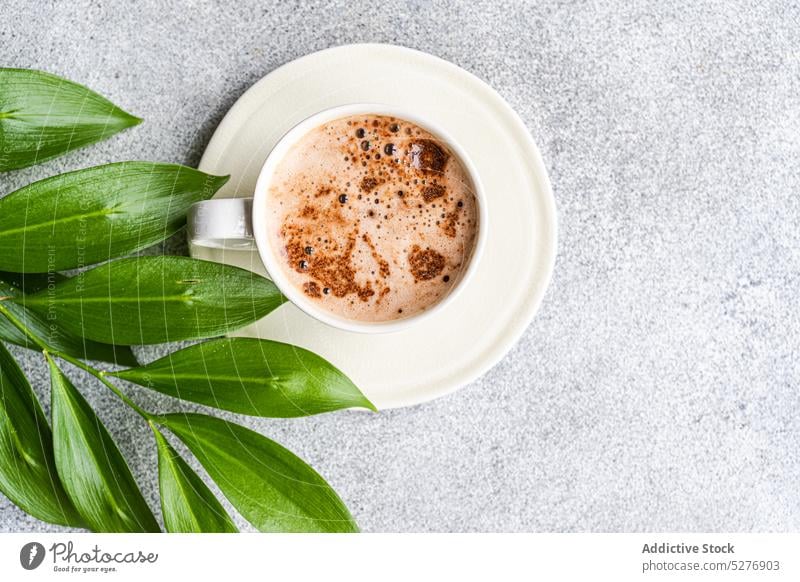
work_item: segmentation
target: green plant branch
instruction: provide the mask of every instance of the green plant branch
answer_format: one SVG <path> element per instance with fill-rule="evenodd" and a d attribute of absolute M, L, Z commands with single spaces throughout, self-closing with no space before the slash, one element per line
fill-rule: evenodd
<path fill-rule="evenodd" d="M 68 362 L 93 376 L 99 380 L 115 394 L 119 398 L 146 420 L 149 422 L 153 415 L 142 408 L 133 401 L 108 379 L 105 372 L 97 369 L 76 358 L 50 348 L 45 344 L 43 340 L 34 334 L 13 314 L 4 306 L 0 303 L 0 313 L 35 344 L 39 347 L 47 358 L 51 355 L 56 356 Z"/>
<path fill-rule="evenodd" d="M 126 257 L 177 232 L 193 204 L 211 197 L 230 179 L 175 164 L 130 161 L 100 165 L 45 178 L 0 198 L 0 240 L 3 248 L 18 251 L 0 253 L 0 276 L 13 279 L 0 287 L 0 335 L 7 341 L 40 351 L 50 368 L 53 397 L 50 432 L 37 398 L 12 355 L 6 353 L 0 381 L 13 390 L 0 399 L 0 439 L 14 443 L 14 448 L 0 446 L 0 493 L 15 492 L 9 499 L 38 518 L 104 531 L 158 531 L 158 525 L 114 439 L 73 384 L 60 371 L 68 363 L 97 379 L 150 425 L 158 445 L 161 507 L 167 531 L 233 531 L 237 529 L 213 492 L 163 437 L 167 430 L 185 445 L 240 514 L 261 531 L 357 531 L 357 525 L 339 497 L 315 470 L 274 441 L 237 424 L 203 414 L 161 414 L 143 409 L 114 383 L 124 379 L 166 394 L 171 383 L 179 396 L 184 396 L 181 374 L 163 375 L 160 389 L 136 374 L 149 373 L 136 362 L 129 345 L 216 337 L 262 318 L 287 300 L 271 282 L 245 269 L 181 257 Z M 204 383 L 211 399 L 204 403 L 202 394 L 190 401 L 245 414 L 282 417 L 301 416 L 356 406 L 374 408 L 345 375 L 320 357 L 280 342 L 242 338 L 228 343 L 205 342 L 199 361 L 217 360 Z M 9 118 L 26 122 L 5 137 L 0 173 L 33 165 L 96 142 L 141 122 L 90 89 L 44 72 L 0 67 L 0 135 Z M 99 264 L 83 274 L 82 285 L 59 276 L 55 297 L 42 293 L 53 284 L 52 272 Z M 126 363 L 125 376 L 93 367 L 95 360 Z M 219 407 L 214 390 L 232 393 L 226 406 Z M 191 375 L 196 351 L 182 351 L 187 367 Z M 109 192 L 126 203 L 108 211 Z M 52 121 L 56 117 L 70 118 L 73 132 Z M 47 320 L 58 318 L 58 339 Z M 23 269 L 37 273 L 26 282 Z M 64 515 L 66 501 L 76 515 Z M 15 303 L 33 311 L 17 311 Z M 262 371 L 272 383 L 261 382 Z M 69 228 L 80 221 L 82 229 Z"/>

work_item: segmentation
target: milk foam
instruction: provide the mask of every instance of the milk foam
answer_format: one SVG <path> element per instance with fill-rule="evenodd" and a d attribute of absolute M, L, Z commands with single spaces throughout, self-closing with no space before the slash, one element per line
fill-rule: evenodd
<path fill-rule="evenodd" d="M 479 227 L 473 186 L 460 160 L 444 144 L 427 131 L 410 122 L 398 118 L 375 115 L 359 115 L 335 120 L 315 128 L 294 144 L 277 167 L 267 193 L 269 239 L 290 282 L 323 309 L 348 319 L 367 322 L 382 322 L 405 318 L 430 308 L 451 291 L 470 261 Z"/>

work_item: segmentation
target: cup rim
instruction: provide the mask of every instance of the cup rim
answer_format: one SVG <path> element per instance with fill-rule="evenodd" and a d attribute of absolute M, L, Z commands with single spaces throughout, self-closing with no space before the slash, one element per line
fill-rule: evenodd
<path fill-rule="evenodd" d="M 253 233 L 258 252 L 270 278 L 287 299 L 309 316 L 335 328 L 358 333 L 385 333 L 403 330 L 424 320 L 439 312 L 454 300 L 472 278 L 482 255 L 487 237 L 488 216 L 484 189 L 474 164 L 460 144 L 438 124 L 401 108 L 385 104 L 363 102 L 341 105 L 321 110 L 301 120 L 280 137 L 265 159 L 258 176 L 253 197 L 252 217 Z M 459 279 L 449 292 L 432 306 L 405 318 L 381 322 L 370 322 L 348 319 L 319 307 L 305 297 L 288 279 L 279 263 L 267 233 L 266 202 L 269 183 L 278 165 L 290 148 L 311 130 L 324 123 L 345 117 L 361 114 L 384 115 L 406 120 L 424 129 L 445 143 L 463 165 L 472 183 L 477 209 L 478 228 L 477 235 L 467 267 L 461 274 Z"/>

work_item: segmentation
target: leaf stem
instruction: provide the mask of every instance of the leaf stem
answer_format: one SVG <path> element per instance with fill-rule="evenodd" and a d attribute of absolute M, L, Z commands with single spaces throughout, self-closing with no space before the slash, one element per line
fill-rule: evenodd
<path fill-rule="evenodd" d="M 20 331 L 25 335 L 37 346 L 44 351 L 49 351 L 49 347 L 37 336 L 30 331 L 25 324 L 21 321 L 12 313 L 4 305 L 0 304 L 0 313 Z"/>
<path fill-rule="evenodd" d="M 0 314 L 4 315 L 8 320 L 42 350 L 46 359 L 51 355 L 56 356 L 66 361 L 88 373 L 98 379 L 107 387 L 119 398 L 146 420 L 149 422 L 153 415 L 140 407 L 126 395 L 116 386 L 106 378 L 106 373 L 91 366 L 80 360 L 59 351 L 53 350 L 27 328 L 23 322 L 21 321 L 4 306 L 0 303 Z"/>
<path fill-rule="evenodd" d="M 107 379 L 106 372 L 97 369 L 76 358 L 62 353 L 52 352 L 53 354 L 90 374 L 99 380 L 124 402 L 139 414 L 143 418 L 149 422 L 153 415 L 140 407 L 126 395 L 116 386 Z"/>

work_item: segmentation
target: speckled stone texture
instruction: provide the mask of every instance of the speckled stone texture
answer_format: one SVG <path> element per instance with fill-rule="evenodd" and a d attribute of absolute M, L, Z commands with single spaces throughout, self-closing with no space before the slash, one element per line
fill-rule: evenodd
<path fill-rule="evenodd" d="M 35 168 L 0 176 L 0 193 L 57 172 L 121 159 L 144 159 L 196 164 L 221 116 L 250 85 L 282 63 L 328 46 L 365 41 L 396 43 L 429 52 L 460 65 L 493 85 L 521 115 L 542 150 L 559 207 L 560 239 L 555 275 L 541 310 L 517 347 L 485 377 L 454 395 L 423 406 L 373 415 L 348 412 L 292 421 L 244 420 L 309 460 L 336 487 L 365 531 L 797 531 L 800 527 L 800 195 L 800 6 L 795 2 L 558 2 L 260 2 L 108 2 L 20 3 L 1 0 L 0 41 L 1 66 L 41 68 L 83 82 L 147 121 L 143 125 L 101 144 Z M 95 383 L 79 384 L 118 439 L 151 504 L 157 505 L 154 445 L 146 427 Z M 58 528 L 38 523 L 0 498 L 0 531 L 53 531 Z M 47 379 L 38 356 L 17 350 L 41 395 L 47 395 Z M 139 388 L 130 391 L 144 403 L 163 410 L 187 407 Z M 186 249 L 178 238 L 167 246 L 171 252 Z"/>

